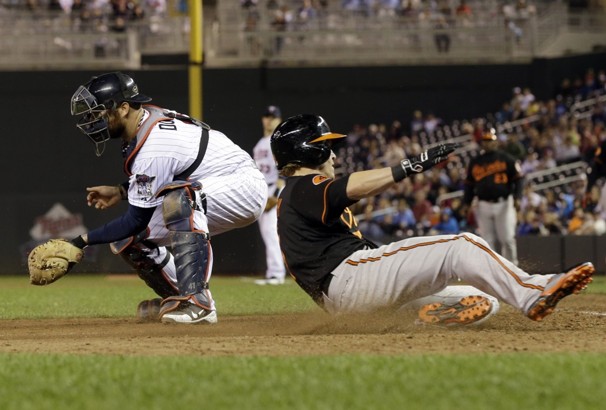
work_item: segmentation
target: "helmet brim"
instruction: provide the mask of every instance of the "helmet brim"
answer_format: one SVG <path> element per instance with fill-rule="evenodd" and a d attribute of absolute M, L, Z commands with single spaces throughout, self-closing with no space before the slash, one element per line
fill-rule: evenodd
<path fill-rule="evenodd" d="M 309 144 L 314 143 L 335 139 L 343 138 L 347 136 L 347 135 L 335 133 L 326 133 L 328 134 L 324 134 L 317 138 L 308 142 L 311 143 Z"/>
<path fill-rule="evenodd" d="M 124 100 L 124 101 L 129 102 L 142 103 L 146 103 L 152 101 L 152 98 L 142 94 L 137 94 L 136 96 L 130 97 Z"/>

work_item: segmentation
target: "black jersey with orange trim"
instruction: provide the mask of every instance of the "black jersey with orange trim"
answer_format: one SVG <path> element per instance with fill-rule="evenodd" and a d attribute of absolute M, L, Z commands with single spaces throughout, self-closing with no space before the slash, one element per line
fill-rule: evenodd
<path fill-rule="evenodd" d="M 521 199 L 523 188 L 523 178 L 519 164 L 514 157 L 503 151 L 493 151 L 491 152 L 486 152 L 479 156 L 470 160 L 467 171 L 464 190 L 464 202 L 468 204 L 472 202 L 474 196 L 476 196 L 481 200 L 492 201 L 512 195 L 517 199 Z"/>
<path fill-rule="evenodd" d="M 281 248 L 287 269 L 297 282 L 316 302 L 321 303 L 321 286 L 326 277 L 344 260 L 356 251 L 368 247 L 376 247 L 373 243 L 365 239 L 360 232 L 356 220 L 348 207 L 358 201 L 347 198 L 346 188 L 349 177 L 345 177 L 335 180 L 316 174 L 310 175 L 289 177 L 280 195 L 278 205 L 278 230 Z"/>

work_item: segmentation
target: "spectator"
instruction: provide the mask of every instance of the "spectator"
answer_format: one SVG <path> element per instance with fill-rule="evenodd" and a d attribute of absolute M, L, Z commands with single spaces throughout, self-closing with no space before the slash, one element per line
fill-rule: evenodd
<path fill-rule="evenodd" d="M 414 202 L 412 208 L 413 214 L 418 226 L 427 227 L 431 226 L 430 220 L 432 212 L 432 204 L 427 198 L 427 193 L 425 189 L 420 189 L 415 191 L 414 196 Z"/>
<path fill-rule="evenodd" d="M 442 125 L 442 121 L 440 118 L 436 117 L 434 113 L 430 112 L 426 115 L 426 116 L 423 122 L 424 129 L 427 133 L 427 134 L 431 135 L 435 132 L 438 127 Z"/>
<path fill-rule="evenodd" d="M 284 36 L 280 34 L 289 30 L 291 22 L 293 21 L 293 13 L 287 5 L 283 4 L 276 10 L 272 14 L 272 18 L 270 24 L 272 28 L 276 33 L 274 40 L 274 48 L 273 50 L 274 54 L 280 54 L 284 45 Z"/>
<path fill-rule="evenodd" d="M 313 6 L 312 0 L 302 0 L 302 4 L 297 10 L 295 19 L 298 30 L 308 30 L 318 28 L 318 11 L 314 5 Z"/>
<path fill-rule="evenodd" d="M 459 4 L 455 10 L 455 14 L 458 25 L 462 27 L 471 27 L 473 24 L 473 10 L 469 5 L 466 0 L 460 0 Z"/>
<path fill-rule="evenodd" d="M 380 225 L 384 234 L 389 238 L 396 236 L 402 236 L 398 234 L 402 231 L 400 231 L 398 226 L 394 220 L 394 215 L 391 213 L 387 213 L 383 215 L 380 221 Z"/>
<path fill-rule="evenodd" d="M 578 145 L 574 143 L 574 136 L 570 134 L 566 134 L 563 141 L 556 149 L 556 154 L 555 159 L 559 165 L 579 160 L 580 158 L 580 150 Z"/>
<path fill-rule="evenodd" d="M 395 212 L 393 222 L 397 225 L 399 229 L 405 232 L 409 230 L 414 228 L 416 224 L 416 220 L 413 212 L 408 203 L 405 199 L 399 199 L 397 204 L 397 211 Z M 411 236 L 410 234 L 406 236 Z"/>
<path fill-rule="evenodd" d="M 546 203 L 545 198 L 541 195 L 533 190 L 533 187 L 529 184 L 525 185 L 523 190 L 523 194 L 520 200 L 520 212 L 523 214 L 533 210 L 539 209 L 542 205 Z"/>
<path fill-rule="evenodd" d="M 524 87 L 522 91 L 522 93 L 519 99 L 520 103 L 520 109 L 525 112 L 527 112 L 531 105 L 535 100 L 536 98 L 529 88 L 528 87 Z"/>
<path fill-rule="evenodd" d="M 423 118 L 423 114 L 421 110 L 416 110 L 413 112 L 413 116 L 410 123 L 410 130 L 411 134 L 417 134 L 425 130 L 424 120 Z"/>
<path fill-rule="evenodd" d="M 526 3 L 526 0 L 519 0 L 514 4 L 508 3 L 503 6 L 502 11 L 505 18 L 505 23 L 507 27 L 512 33 L 517 44 L 520 43 L 524 32 L 524 28 L 527 20 L 535 14 L 536 10 L 534 6 Z"/>
<path fill-rule="evenodd" d="M 540 158 L 540 165 L 537 169 L 547 170 L 548 169 L 552 169 L 556 167 L 557 165 L 554 152 L 552 148 L 545 148 L 542 153 L 543 154 Z"/>
<path fill-rule="evenodd" d="M 517 236 L 542 235 L 546 234 L 546 230 L 545 230 L 539 217 L 534 210 L 530 210 L 524 214 L 522 222 L 519 225 L 517 231 Z"/>
<path fill-rule="evenodd" d="M 379 223 L 375 219 L 373 215 L 373 205 L 368 203 L 364 209 L 363 219 L 362 217 L 360 221 L 358 227 L 365 237 L 367 237 L 374 242 L 380 242 L 383 240 L 384 234 L 382 229 Z"/>
<path fill-rule="evenodd" d="M 453 211 L 449 208 L 443 208 L 440 213 L 440 218 L 438 223 L 432 227 L 429 234 L 457 234 L 460 232 L 459 225 L 456 218 L 453 215 Z"/>
<path fill-rule="evenodd" d="M 605 233 L 606 228 L 604 224 L 604 220 L 598 217 L 592 212 L 583 212 L 581 222 L 579 227 L 572 232 L 573 234 L 578 235 L 601 235 Z"/>
<path fill-rule="evenodd" d="M 438 53 L 447 53 L 450 51 L 451 41 L 450 30 L 451 22 L 450 9 L 448 8 L 431 13 L 431 19 L 434 29 L 434 42 Z"/>
<path fill-rule="evenodd" d="M 521 170 L 523 174 L 527 174 L 539 169 L 540 165 L 540 162 L 538 158 L 538 154 L 534 150 L 530 150 L 526 155 L 524 159 L 521 164 Z"/>
<path fill-rule="evenodd" d="M 555 214 L 559 218 L 563 216 L 566 208 L 566 202 L 552 190 L 550 189 L 545 191 L 544 198 L 545 198 L 544 205 L 546 212 Z"/>
<path fill-rule="evenodd" d="M 511 121 L 513 116 L 513 111 L 511 102 L 507 101 L 505 101 L 502 105 L 501 109 L 496 113 L 496 119 L 498 124 L 502 124 Z"/>
<path fill-rule="evenodd" d="M 582 232 L 582 229 L 585 222 L 585 211 L 579 207 L 573 210 L 573 215 L 568 222 L 567 229 L 568 233 L 577 235 L 580 232 Z"/>
<path fill-rule="evenodd" d="M 262 49 L 258 36 L 255 32 L 258 30 L 258 27 L 261 16 L 257 6 L 257 1 L 247 0 L 242 2 L 242 7 L 244 14 L 244 26 L 243 31 L 245 32 L 246 38 L 251 55 L 256 56 L 260 54 Z"/>
<path fill-rule="evenodd" d="M 544 223 L 543 223 L 545 230 L 548 235 L 562 235 L 566 234 L 566 230 L 562 223 L 558 213 L 550 211 L 547 211 L 543 217 Z"/>
<path fill-rule="evenodd" d="M 400 4 L 400 0 L 379 0 L 375 2 L 375 7 L 378 9 L 376 13 L 378 17 L 383 18 L 387 18 L 392 17 L 396 15 L 396 11 Z"/>
<path fill-rule="evenodd" d="M 525 160 L 526 156 L 526 149 L 520 141 L 519 134 L 516 132 L 512 132 L 506 135 L 507 139 L 503 147 L 503 150 L 519 161 Z"/>
<path fill-rule="evenodd" d="M 385 150 L 384 158 L 384 162 L 386 166 L 392 166 L 398 163 L 402 158 L 406 156 L 404 148 L 401 145 L 400 140 L 393 139 L 389 141 Z"/>

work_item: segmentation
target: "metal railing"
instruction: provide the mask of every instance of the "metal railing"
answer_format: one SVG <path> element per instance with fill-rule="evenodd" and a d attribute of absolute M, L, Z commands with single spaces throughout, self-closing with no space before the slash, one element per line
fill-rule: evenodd
<path fill-rule="evenodd" d="M 0 39 L 0 49 L 12 47 L 8 57 L 5 53 L 0 61 L 0 69 L 23 69 L 25 64 L 29 70 L 60 69 L 71 69 L 75 66 L 84 69 L 93 69 L 111 66 L 116 68 L 133 69 L 140 67 L 140 60 L 138 40 L 133 32 L 109 35 L 82 33 L 76 36 L 61 33 L 49 34 L 42 33 L 30 34 L 19 40 L 19 46 L 15 47 L 10 39 L 4 38 Z"/>
<path fill-rule="evenodd" d="M 255 65 L 259 64 L 278 65 L 299 65 L 306 64 L 321 65 L 388 64 L 480 62 L 508 62 L 529 60 L 533 55 L 533 41 L 514 42 L 502 18 L 497 18 L 488 25 L 473 27 L 451 27 L 438 30 L 411 22 L 402 21 L 398 24 L 366 24 L 360 28 L 354 25 L 324 26 L 301 31 L 274 31 L 270 29 L 261 29 L 254 31 L 245 31 L 236 24 L 216 27 L 207 38 L 206 46 L 209 55 L 208 62 L 213 65 Z M 449 44 L 441 47 L 438 42 L 440 37 Z"/>
<path fill-rule="evenodd" d="M 400 16 L 395 13 L 381 14 L 354 13 L 334 8 L 310 24 L 302 26 L 293 23 L 284 31 L 276 31 L 263 7 L 259 7 L 260 14 L 252 25 L 248 20 L 247 12 L 237 4 L 226 2 L 218 3 L 216 23 L 206 37 L 207 63 L 211 65 L 305 65 L 404 64 L 503 63 L 528 61 L 556 42 L 560 34 L 564 33 L 569 22 L 575 23 L 564 1 L 544 1 L 534 14 L 514 17 L 503 15 L 498 4 L 492 4 L 488 10 L 479 10 L 474 19 L 465 22 L 452 17 L 445 26 L 436 23 L 435 16 L 430 14 L 420 19 Z M 606 24 L 602 24 L 602 19 L 588 17 L 600 13 L 583 13 L 583 19 L 591 22 L 591 29 L 586 31 L 606 33 Z M 446 49 L 438 47 L 437 36 L 443 36 L 449 43 Z"/>
<path fill-rule="evenodd" d="M 142 54 L 188 53 L 189 33 L 189 19 L 182 16 L 167 17 L 151 16 L 141 20 L 128 22 L 124 30 L 115 30 L 107 16 L 86 20 L 57 11 L 44 10 L 33 12 L 19 10 L 0 13 L 0 69 L 32 69 L 95 68 L 135 69 L 140 67 Z"/>

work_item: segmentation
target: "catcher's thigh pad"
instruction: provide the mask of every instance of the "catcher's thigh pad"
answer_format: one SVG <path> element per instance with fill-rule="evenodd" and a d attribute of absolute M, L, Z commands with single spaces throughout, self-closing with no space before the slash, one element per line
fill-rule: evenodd
<path fill-rule="evenodd" d="M 175 182 L 162 186 L 156 195 L 159 196 L 164 196 L 162 207 L 163 216 L 166 227 L 171 231 L 186 231 L 190 232 L 194 230 L 193 221 L 193 214 L 194 210 L 203 211 L 204 194 L 201 191 L 201 184 L 197 181 L 173 181 Z"/>

